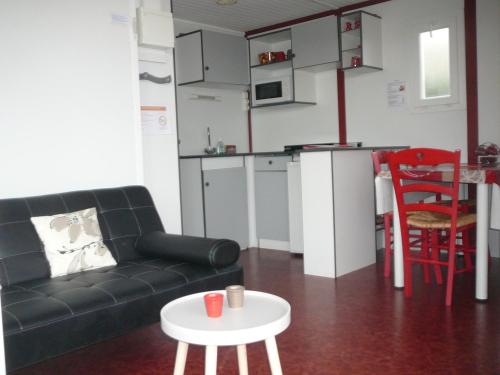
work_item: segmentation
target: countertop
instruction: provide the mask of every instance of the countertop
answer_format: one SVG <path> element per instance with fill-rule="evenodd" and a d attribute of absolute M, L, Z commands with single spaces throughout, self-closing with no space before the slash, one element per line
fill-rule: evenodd
<path fill-rule="evenodd" d="M 218 155 L 214 154 L 185 155 L 179 157 L 180 159 L 201 158 L 233 157 L 240 156 L 282 156 L 291 155 L 299 153 L 310 152 L 333 151 L 346 151 L 369 150 L 381 150 L 402 149 L 409 148 L 409 146 L 374 146 L 370 147 L 337 147 L 333 148 L 329 147 L 320 148 L 303 150 L 287 151 L 254 152 L 227 154 Z"/>

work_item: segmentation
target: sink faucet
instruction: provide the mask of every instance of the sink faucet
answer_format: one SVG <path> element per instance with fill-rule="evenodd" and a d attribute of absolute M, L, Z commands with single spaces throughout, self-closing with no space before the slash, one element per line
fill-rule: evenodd
<path fill-rule="evenodd" d="M 206 154 L 211 154 L 215 153 L 215 148 L 211 146 L 211 140 L 210 127 L 207 127 L 207 131 L 208 145 L 204 150 Z"/>

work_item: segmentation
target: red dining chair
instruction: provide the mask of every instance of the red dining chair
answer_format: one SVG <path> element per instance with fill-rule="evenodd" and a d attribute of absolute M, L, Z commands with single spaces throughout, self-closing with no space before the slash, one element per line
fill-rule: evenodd
<path fill-rule="evenodd" d="M 393 212 L 391 211 L 377 216 L 376 221 L 377 231 L 382 230 L 384 231 L 384 277 L 389 278 L 391 271 L 391 263 L 393 251 L 392 243 L 393 244 L 392 228 L 393 222 Z M 388 156 L 391 152 L 383 150 L 372 151 L 372 158 L 375 175 L 378 175 L 384 168 L 388 169 Z M 419 246 L 422 242 L 422 233 L 418 233 L 416 234 L 410 234 L 411 242 L 411 246 Z"/>
<path fill-rule="evenodd" d="M 389 165 L 396 195 L 400 219 L 403 250 L 404 272 L 404 292 L 406 297 L 410 297 L 412 293 L 412 264 L 421 264 L 425 267 L 433 266 L 438 284 L 442 284 L 441 266 L 448 267 L 445 303 L 448 307 L 452 304 L 453 286 L 454 275 L 458 269 L 456 265 L 457 233 L 467 237 L 467 231 L 475 227 L 476 217 L 475 213 L 466 213 L 459 210 L 458 194 L 459 190 L 460 151 L 451 152 L 444 150 L 421 148 L 403 150 L 389 155 Z M 432 240 L 417 253 L 410 251 L 410 241 L 409 232 L 410 228 L 418 228 L 429 233 Z M 408 195 L 417 192 L 426 192 L 449 197 L 450 203 L 445 205 L 438 202 L 408 202 Z M 451 173 L 452 178 L 450 184 L 436 184 L 431 182 L 440 178 L 442 172 L 434 167 L 445 165 L 452 168 Z M 443 243 L 439 241 L 439 234 L 445 231 L 447 240 Z M 441 250 L 446 247 L 446 260 L 441 259 Z M 430 251 L 426 250 L 430 244 Z"/>

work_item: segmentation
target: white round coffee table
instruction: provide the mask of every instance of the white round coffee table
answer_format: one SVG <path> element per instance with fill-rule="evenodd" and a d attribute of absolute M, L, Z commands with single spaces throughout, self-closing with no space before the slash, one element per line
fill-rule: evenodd
<path fill-rule="evenodd" d="M 216 374 L 218 346 L 237 346 L 239 373 L 248 375 L 248 368 L 246 350 L 246 344 L 261 341 L 265 341 L 271 371 L 273 375 L 282 374 L 278 351 L 275 336 L 285 330 L 290 325 L 290 306 L 288 302 L 280 297 L 267 293 L 245 290 L 244 307 L 239 309 L 229 308 L 225 297 L 222 316 L 218 318 L 209 318 L 206 313 L 203 297 L 207 292 L 198 293 L 177 299 L 164 306 L 161 311 L 161 328 L 169 336 L 178 340 L 178 344 L 174 371 L 174 375 L 179 375 L 184 373 L 186 359 L 189 344 L 193 344 L 206 346 L 205 357 L 205 375 L 211 375 Z M 225 291 L 215 291 L 221 293 L 225 295 Z"/>

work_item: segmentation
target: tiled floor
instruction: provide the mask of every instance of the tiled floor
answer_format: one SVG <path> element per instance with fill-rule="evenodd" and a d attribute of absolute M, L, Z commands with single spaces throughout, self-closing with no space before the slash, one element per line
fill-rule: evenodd
<path fill-rule="evenodd" d="M 303 260 L 283 252 L 254 249 L 243 253 L 241 261 L 245 268 L 247 288 L 274 293 L 287 299 L 292 304 L 292 325 L 277 338 L 284 374 L 291 374 L 488 374 L 500 374 L 500 259 L 493 259 L 490 271 L 489 301 L 485 304 L 474 302 L 474 275 L 457 275 L 455 287 L 454 304 L 450 309 L 444 306 L 444 288 L 433 285 L 423 286 L 419 272 L 415 272 L 414 295 L 413 299 L 405 299 L 402 292 L 393 288 L 390 280 L 383 278 L 382 262 L 334 280 L 302 275 Z M 107 375 L 130 374 L 172 374 L 176 346 L 174 341 L 164 336 L 158 323 L 131 334 L 77 351 L 16 372 L 15 375 L 41 374 L 103 374 Z M 248 345 L 249 374 L 269 374 L 264 343 Z M 220 348 L 218 355 L 218 374 L 237 374 L 235 348 Z M 189 351 L 186 374 L 203 374 L 204 352 L 202 348 L 192 346 Z"/>

